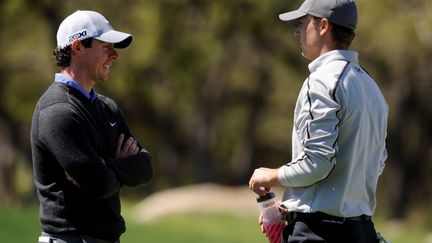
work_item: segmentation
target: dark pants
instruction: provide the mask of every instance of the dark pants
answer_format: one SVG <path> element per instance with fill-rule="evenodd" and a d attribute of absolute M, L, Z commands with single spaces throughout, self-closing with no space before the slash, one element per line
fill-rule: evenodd
<path fill-rule="evenodd" d="M 74 234 L 50 234 L 43 232 L 39 238 L 39 243 L 120 243 L 120 241 L 119 240 L 113 241 L 108 241 L 94 238 L 82 235 Z"/>
<path fill-rule="evenodd" d="M 377 243 L 378 241 L 374 225 L 370 218 L 371 217 L 358 217 L 354 219 L 344 219 L 327 215 L 320 213 L 316 214 L 312 213 L 313 214 L 301 214 L 294 217 L 290 223 L 284 228 L 281 243 L 308 243 L 315 242 L 338 243 Z"/>

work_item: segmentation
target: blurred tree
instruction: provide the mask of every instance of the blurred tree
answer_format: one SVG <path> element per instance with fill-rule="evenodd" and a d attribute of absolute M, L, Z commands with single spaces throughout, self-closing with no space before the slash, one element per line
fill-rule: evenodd
<path fill-rule="evenodd" d="M 109 19 L 115 28 L 134 34 L 134 41 L 131 47 L 119 51 L 121 60 L 113 65 L 110 81 L 96 85 L 97 91 L 117 99 L 137 136 L 153 155 L 156 172 L 154 183 L 149 187 L 133 190 L 133 193 L 146 193 L 168 187 L 210 181 L 231 184 L 245 184 L 254 168 L 260 166 L 278 166 L 290 160 L 292 115 L 297 95 L 304 78 L 308 75 L 307 62 L 302 57 L 291 27 L 278 19 L 278 14 L 298 6 L 300 1 L 219 0 L 105 1 L 4 0 L 0 4 L 0 46 L 3 50 L 0 62 L 0 165 L 2 192 L 14 193 L 14 171 L 24 156 L 30 164 L 29 131 L 34 106 L 38 98 L 51 82 L 56 69 L 51 60 L 51 54 L 56 42 L 56 30 L 63 18 L 78 9 L 98 10 Z M 431 177 L 427 174 L 432 168 L 432 125 L 431 97 L 428 93 L 432 85 L 430 77 L 432 46 L 432 3 L 427 0 L 404 1 L 400 0 L 358 1 L 360 16 L 358 32 L 353 48 L 359 51 L 361 62 L 378 81 L 387 98 L 391 111 L 388 135 L 389 159 L 380 186 L 383 190 L 383 200 L 390 217 L 404 217 L 414 205 L 424 209 L 430 204 Z"/>
<path fill-rule="evenodd" d="M 397 1 L 387 0 L 368 4 L 364 2 L 359 2 L 360 8 L 365 14 L 360 21 L 362 34 L 357 41 L 359 50 L 363 50 L 368 61 L 367 65 L 378 76 L 390 106 L 390 116 L 387 142 L 389 151 L 389 158 L 387 162 L 387 169 L 384 175 L 385 186 L 392 189 L 387 198 L 390 217 L 404 217 L 409 210 L 415 208 L 428 209 L 431 200 L 430 193 L 432 183 L 428 173 L 432 168 L 432 97 L 426 93 L 432 88 L 432 83 L 430 78 L 432 35 L 432 19 L 429 14 L 432 9 L 432 3 L 428 1 Z"/>

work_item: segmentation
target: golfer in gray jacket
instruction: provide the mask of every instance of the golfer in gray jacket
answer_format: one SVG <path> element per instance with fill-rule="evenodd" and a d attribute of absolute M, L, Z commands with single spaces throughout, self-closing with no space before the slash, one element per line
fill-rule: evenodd
<path fill-rule="evenodd" d="M 263 194 L 273 186 L 280 185 L 286 188 L 281 205 L 288 210 L 286 217 L 289 221 L 283 232 L 282 242 L 377 242 L 377 234 L 371 219 L 376 207 L 376 189 L 379 175 L 382 173 L 387 155 L 386 146 L 386 137 L 388 106 L 379 88 L 373 79 L 359 64 L 357 52 L 349 50 L 357 23 L 357 10 L 355 2 L 351 0 L 306 0 L 298 10 L 281 14 L 279 18 L 295 27 L 295 36 L 300 42 L 303 56 L 312 61 L 309 65 L 310 74 L 304 82 L 299 94 L 294 113 L 294 123 L 292 133 L 292 160 L 278 168 L 259 168 L 254 171 L 249 183 L 250 189 L 259 194 Z"/>

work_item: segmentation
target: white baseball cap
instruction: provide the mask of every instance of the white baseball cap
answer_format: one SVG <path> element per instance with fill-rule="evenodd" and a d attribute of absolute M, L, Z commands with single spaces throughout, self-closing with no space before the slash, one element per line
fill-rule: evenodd
<path fill-rule="evenodd" d="M 125 48 L 129 46 L 132 41 L 132 35 L 130 34 L 114 30 L 108 20 L 102 15 L 94 11 L 78 10 L 64 19 L 60 25 L 57 32 L 57 47 L 62 48 L 71 45 L 74 40 L 83 40 L 88 38 L 92 38 L 109 43 L 113 43 L 115 48 Z"/>
<path fill-rule="evenodd" d="M 298 20 L 302 17 L 308 15 L 314 16 L 320 18 L 327 18 L 330 22 L 350 29 L 355 30 L 357 23 L 357 8 L 354 0 L 305 0 L 298 10 L 291 11 L 279 15 L 279 18 L 284 21 L 289 21 L 287 22 L 296 27 L 298 24 Z"/>

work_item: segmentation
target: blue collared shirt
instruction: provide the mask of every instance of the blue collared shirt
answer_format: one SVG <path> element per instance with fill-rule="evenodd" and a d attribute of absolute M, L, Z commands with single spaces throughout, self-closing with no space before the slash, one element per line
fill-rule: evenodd
<path fill-rule="evenodd" d="M 89 94 L 80 84 L 66 76 L 60 73 L 56 73 L 55 76 L 55 82 L 57 82 L 64 83 L 73 88 L 77 90 L 81 93 L 92 102 L 96 99 L 96 93 L 93 88 Z"/>

